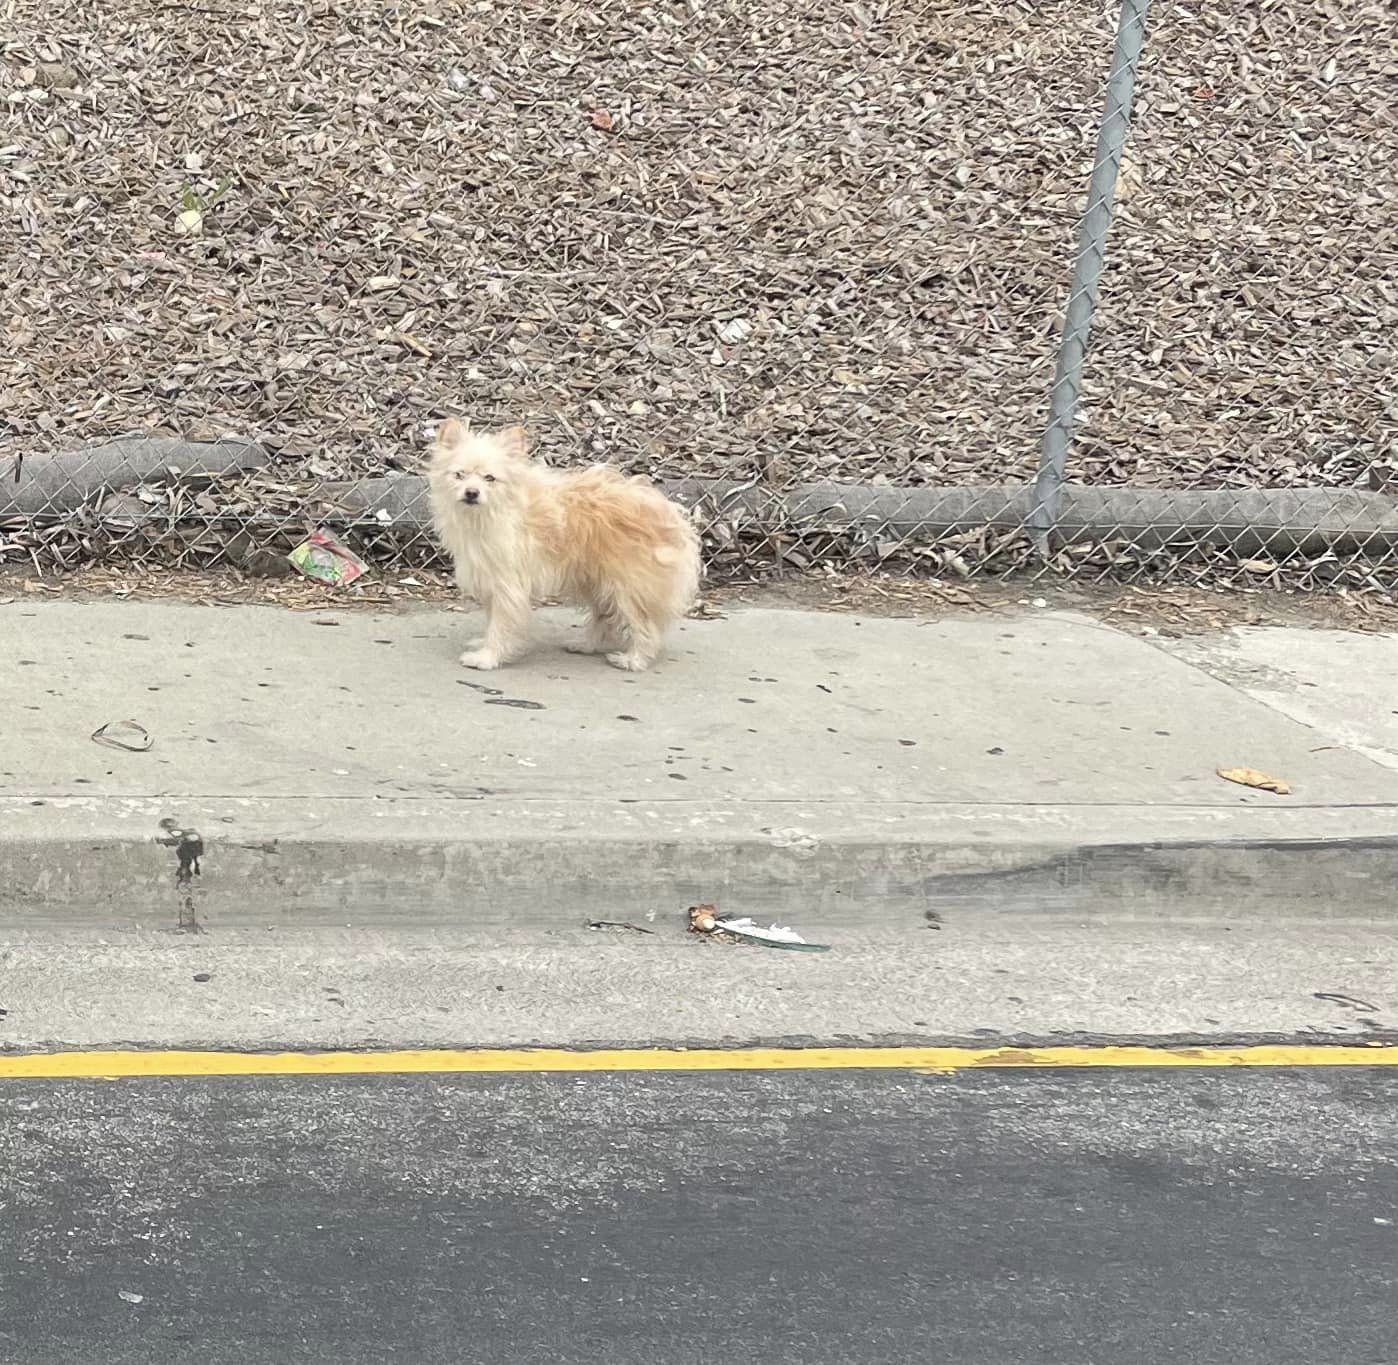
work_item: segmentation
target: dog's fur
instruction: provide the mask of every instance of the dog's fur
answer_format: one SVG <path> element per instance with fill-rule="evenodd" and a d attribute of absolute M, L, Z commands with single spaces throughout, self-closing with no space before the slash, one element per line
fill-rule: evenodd
<path fill-rule="evenodd" d="M 667 627 L 688 610 L 697 595 L 701 571 L 699 540 L 687 513 L 642 478 L 628 478 L 607 464 L 573 472 L 554 471 L 529 458 L 525 433 L 519 426 L 484 434 L 471 433 L 456 419 L 447 419 L 439 429 L 428 466 L 434 524 L 454 562 L 458 586 L 481 603 L 486 613 L 485 635 L 460 656 L 463 666 L 493 670 L 517 655 L 526 645 L 530 608 L 536 599 L 555 596 L 588 609 L 585 636 L 573 652 L 606 654 L 608 662 L 621 669 L 642 670 L 654 660 Z"/>

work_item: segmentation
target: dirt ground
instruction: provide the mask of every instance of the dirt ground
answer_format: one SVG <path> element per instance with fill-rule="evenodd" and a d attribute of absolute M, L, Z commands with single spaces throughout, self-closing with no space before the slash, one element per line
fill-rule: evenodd
<path fill-rule="evenodd" d="M 456 411 L 480 423 L 524 421 L 556 463 L 606 457 L 658 475 L 959 485 L 1030 477 L 1045 420 L 1056 330 L 1095 143 L 1117 6 L 1091 0 L 828 4 L 815 0 L 554 4 L 277 0 L 181 5 L 159 0 L 10 0 L 0 30 L 7 131 L 0 141 L 0 252 L 8 266 L 7 346 L 0 348 L 0 434 L 16 453 L 66 450 L 132 431 L 252 436 L 275 448 L 289 500 L 306 481 L 394 469 L 422 448 L 424 425 Z M 1151 487 L 1360 487 L 1392 451 L 1385 384 L 1392 367 L 1394 245 L 1385 195 L 1398 145 L 1391 111 L 1392 17 L 1382 2 L 1222 1 L 1154 7 L 1147 33 L 1072 469 L 1076 481 Z"/>
<path fill-rule="evenodd" d="M 759 582 L 723 585 L 707 590 L 695 615 L 714 616 L 736 605 L 759 605 L 875 615 L 937 617 L 1031 610 L 1074 610 L 1127 629 L 1139 628 L 1170 635 L 1195 634 L 1245 625 L 1284 625 L 1368 632 L 1398 630 L 1398 603 L 1375 596 L 1344 592 L 1314 593 L 1232 587 L 1223 589 L 1056 583 L 1045 579 L 951 581 L 882 574 L 854 575 L 815 572 Z M 170 600 L 211 605 L 266 604 L 301 611 L 349 610 L 396 611 L 455 604 L 458 596 L 449 578 L 424 570 L 364 580 L 339 590 L 298 578 L 256 578 L 229 570 L 200 573 L 151 569 L 92 567 L 56 577 L 39 578 L 21 571 L 0 571 L 0 605 L 31 598 Z"/>

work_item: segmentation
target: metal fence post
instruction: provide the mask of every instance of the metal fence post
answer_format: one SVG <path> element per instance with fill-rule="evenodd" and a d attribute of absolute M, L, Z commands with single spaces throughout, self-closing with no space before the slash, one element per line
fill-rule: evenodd
<path fill-rule="evenodd" d="M 1057 518 L 1058 504 L 1081 391 L 1083 364 L 1095 311 L 1108 231 L 1112 220 L 1116 182 L 1129 127 L 1136 70 L 1143 47 L 1149 0 L 1122 0 L 1111 69 L 1108 81 L 1085 212 L 1080 226 L 1078 247 L 1051 392 L 1050 418 L 1043 437 L 1029 525 L 1037 550 L 1046 555 Z"/>

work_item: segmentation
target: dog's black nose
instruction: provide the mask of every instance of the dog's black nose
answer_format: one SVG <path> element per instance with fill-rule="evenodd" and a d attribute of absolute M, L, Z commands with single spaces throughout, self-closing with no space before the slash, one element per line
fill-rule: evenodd
<path fill-rule="evenodd" d="M 464 499 L 467 504 L 474 504 L 478 503 L 480 495 L 477 489 L 472 488 L 465 491 Z"/>

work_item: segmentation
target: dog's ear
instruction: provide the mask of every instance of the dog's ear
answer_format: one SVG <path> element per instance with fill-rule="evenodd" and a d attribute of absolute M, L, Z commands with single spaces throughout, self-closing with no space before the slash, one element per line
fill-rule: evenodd
<path fill-rule="evenodd" d="M 454 449 L 462 443 L 467 434 L 467 427 L 460 419 L 453 417 L 448 417 L 439 426 L 436 433 L 436 444 L 443 449 Z"/>
<path fill-rule="evenodd" d="M 501 451 L 508 456 L 519 459 L 527 459 L 529 454 L 528 438 L 525 428 L 520 425 L 513 425 L 500 431 L 497 438 Z"/>

